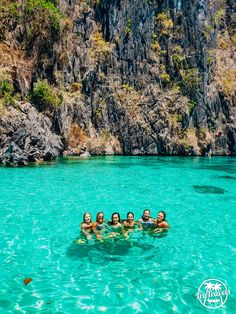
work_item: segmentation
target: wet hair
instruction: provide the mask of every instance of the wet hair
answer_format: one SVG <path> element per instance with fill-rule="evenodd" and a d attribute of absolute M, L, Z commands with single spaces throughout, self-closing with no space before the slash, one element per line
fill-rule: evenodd
<path fill-rule="evenodd" d="M 166 218 L 166 213 L 163 211 L 159 211 L 158 214 L 161 213 L 162 213 L 164 217 L 163 220 L 164 222 Z"/>
<path fill-rule="evenodd" d="M 97 213 L 96 218 L 96 222 L 98 222 L 98 216 L 102 214 L 103 216 L 103 221 L 104 219 L 104 213 L 101 211 Z"/>
<path fill-rule="evenodd" d="M 92 221 L 92 217 L 90 213 L 91 212 L 85 212 L 83 216 L 83 223 L 85 223 L 85 217 L 88 213 L 90 216 Z"/>
<path fill-rule="evenodd" d="M 134 219 L 134 213 L 132 212 L 128 212 L 127 214 L 127 218 L 128 220 L 128 216 L 131 214 L 133 217 Z"/>
<path fill-rule="evenodd" d="M 145 212 L 148 211 L 150 215 L 150 210 L 149 209 L 145 209 L 143 212 L 143 216 Z"/>
<path fill-rule="evenodd" d="M 120 224 L 120 214 L 118 212 L 114 212 L 111 217 L 111 224 L 113 224 L 113 217 L 114 215 L 118 215 L 118 221 Z"/>

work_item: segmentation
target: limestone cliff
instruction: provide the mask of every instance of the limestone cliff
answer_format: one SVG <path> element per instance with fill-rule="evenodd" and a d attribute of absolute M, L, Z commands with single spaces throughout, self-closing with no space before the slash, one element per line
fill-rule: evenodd
<path fill-rule="evenodd" d="M 0 161 L 10 164 L 12 159 L 17 165 L 17 156 L 23 154 L 23 163 L 19 156 L 19 163 L 23 164 L 40 159 L 51 159 L 62 153 L 67 154 L 79 154 L 85 151 L 95 154 L 118 154 L 205 155 L 230 155 L 236 153 L 236 31 L 236 3 L 232 0 L 89 0 L 44 1 L 40 0 L 17 1 L 16 13 L 12 1 L 0 0 L 1 5 L 10 9 L 3 10 L 0 28 L 0 83 Z M 30 153 L 33 146 L 35 154 Z M 33 120 L 36 130 L 32 128 Z M 45 132 L 41 130 L 47 125 Z M 16 136 L 16 132 L 24 137 Z M 27 113 L 34 112 L 33 116 Z"/>

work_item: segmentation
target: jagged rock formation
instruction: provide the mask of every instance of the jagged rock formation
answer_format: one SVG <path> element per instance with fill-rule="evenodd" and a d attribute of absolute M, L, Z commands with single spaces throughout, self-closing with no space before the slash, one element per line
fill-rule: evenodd
<path fill-rule="evenodd" d="M 47 161 L 59 156 L 63 149 L 63 145 L 59 136 L 51 132 L 51 122 L 49 118 L 40 113 L 29 103 L 20 104 L 17 109 L 13 108 L 9 108 L 7 114 L 1 119 L 0 124 L 1 143 L 0 150 L 0 161 L 6 165 L 26 165 L 30 162 L 37 162 L 43 160 Z"/>
<path fill-rule="evenodd" d="M 64 16 L 61 20 L 61 29 L 54 32 L 50 43 L 46 40 L 43 32 L 29 42 L 24 39 L 24 27 L 15 22 L 5 34 L 3 43 L 12 54 L 11 62 L 5 58 L 2 66 L 10 68 L 11 79 L 17 92 L 23 97 L 31 91 L 35 81 L 45 79 L 61 93 L 62 105 L 54 110 L 37 109 L 50 119 L 44 147 L 50 147 L 55 150 L 49 154 L 51 159 L 62 151 L 62 145 L 57 136 L 62 139 L 64 154 L 78 154 L 86 152 L 93 154 L 117 154 L 208 155 L 227 155 L 236 153 L 236 71 L 235 67 L 236 55 L 236 5 L 234 1 L 208 0 L 145 0 L 141 1 L 115 0 L 85 1 L 60 1 L 59 7 Z M 22 155 L 26 154 L 25 160 L 35 160 L 47 156 L 46 149 L 32 157 L 27 149 L 19 146 L 22 150 Z M 9 142 L 15 142 L 14 132 L 5 139 L 0 135 L 0 146 L 4 152 Z M 7 124 L 0 123 L 5 135 L 8 129 Z M 24 48 L 20 47 L 19 38 L 26 41 Z M 4 122 L 10 117 L 2 114 Z M 47 135 L 51 139 L 56 132 L 54 139 L 47 142 Z M 28 23 L 35 23 L 28 16 Z"/>

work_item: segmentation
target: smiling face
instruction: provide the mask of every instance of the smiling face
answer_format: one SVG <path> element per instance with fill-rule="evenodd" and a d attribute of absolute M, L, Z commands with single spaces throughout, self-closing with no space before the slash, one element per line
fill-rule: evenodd
<path fill-rule="evenodd" d="M 165 218 L 163 212 L 159 212 L 158 215 L 157 220 L 160 222 L 162 222 L 164 219 Z"/>
<path fill-rule="evenodd" d="M 84 221 L 86 224 L 90 224 L 91 222 L 91 215 L 88 213 L 86 213 L 84 217 Z"/>
<path fill-rule="evenodd" d="M 145 210 L 143 214 L 143 220 L 148 221 L 150 217 L 150 213 L 149 210 Z"/>
<path fill-rule="evenodd" d="M 112 221 L 114 225 L 118 224 L 119 220 L 118 214 L 114 214 L 112 217 Z"/>
<path fill-rule="evenodd" d="M 103 213 L 99 213 L 97 217 L 97 222 L 100 224 L 102 224 L 104 220 L 104 216 Z"/>
<path fill-rule="evenodd" d="M 127 219 L 129 223 L 133 222 L 134 218 L 132 214 L 130 212 L 127 217 Z"/>

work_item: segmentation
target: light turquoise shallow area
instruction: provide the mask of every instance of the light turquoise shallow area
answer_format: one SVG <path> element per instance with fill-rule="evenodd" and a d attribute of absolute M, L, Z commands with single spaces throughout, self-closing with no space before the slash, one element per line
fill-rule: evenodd
<path fill-rule="evenodd" d="M 0 216 L 1 226 L 0 249 L 0 313 L 158 313 L 187 313 L 236 313 L 236 158 L 122 157 L 97 157 L 88 159 L 63 159 L 54 164 L 24 168 L 0 168 Z M 119 211 L 124 218 L 128 210 L 134 211 L 135 218 L 139 218 L 144 208 L 150 208 L 154 217 L 159 210 L 165 210 L 171 227 L 166 237 L 154 237 L 141 233 L 135 233 L 127 240 L 117 240 L 112 242 L 82 245 L 73 244 L 73 240 L 79 236 L 79 227 L 83 212 L 89 210 L 95 218 L 96 211 L 103 210 L 108 220 L 113 211 Z M 195 297 L 199 285 L 208 278 L 216 278 L 224 282 L 231 292 L 224 306 L 214 311 L 205 309 Z M 34 280 L 24 287 L 23 280 L 28 276 Z"/>

